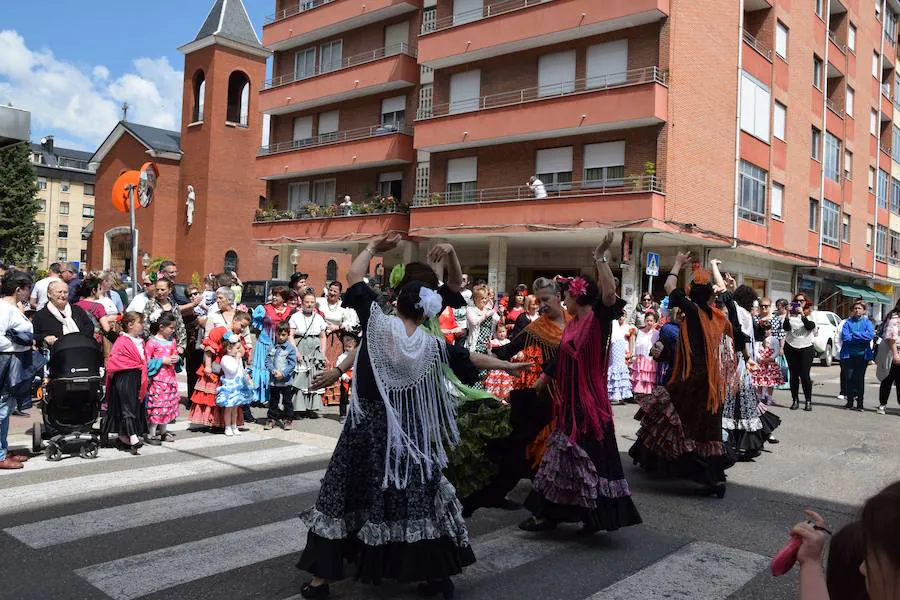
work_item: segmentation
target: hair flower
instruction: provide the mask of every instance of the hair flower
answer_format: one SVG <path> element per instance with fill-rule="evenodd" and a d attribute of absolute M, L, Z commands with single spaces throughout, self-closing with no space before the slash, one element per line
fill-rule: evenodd
<path fill-rule="evenodd" d="M 391 271 L 389 277 L 389 285 L 392 289 L 396 289 L 399 283 L 404 279 L 405 275 L 405 267 L 402 263 L 394 266 Z"/>
<path fill-rule="evenodd" d="M 429 288 L 422 286 L 419 291 L 419 302 L 416 303 L 416 308 L 422 309 L 426 318 L 432 318 L 440 314 L 443 307 L 443 302 L 441 296 L 437 293 Z"/>
<path fill-rule="evenodd" d="M 570 281 L 569 286 L 569 291 L 574 297 L 578 298 L 583 297 L 587 294 L 588 288 L 588 284 L 586 280 L 582 277 L 577 277 Z"/>
<path fill-rule="evenodd" d="M 245 304 L 241 303 L 243 304 L 239 304 L 236 308 L 237 311 L 246 312 L 250 312 L 248 308 Z"/>

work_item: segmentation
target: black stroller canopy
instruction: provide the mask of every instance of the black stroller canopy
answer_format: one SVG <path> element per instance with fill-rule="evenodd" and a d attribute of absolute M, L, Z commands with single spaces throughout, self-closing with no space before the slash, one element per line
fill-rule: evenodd
<path fill-rule="evenodd" d="M 102 354 L 99 346 L 91 337 L 76 333 L 63 336 L 52 346 L 49 366 L 50 378 L 61 377 L 75 373 L 81 375 L 98 375 L 102 362 Z"/>

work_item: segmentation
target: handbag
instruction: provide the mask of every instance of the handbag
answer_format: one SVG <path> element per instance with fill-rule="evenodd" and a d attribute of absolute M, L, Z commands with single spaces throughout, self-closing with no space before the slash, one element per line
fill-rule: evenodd
<path fill-rule="evenodd" d="M 893 364 L 893 351 L 889 344 L 883 341 L 878 347 L 878 351 L 875 358 L 876 370 L 876 376 L 879 381 L 884 381 L 890 374 Z"/>

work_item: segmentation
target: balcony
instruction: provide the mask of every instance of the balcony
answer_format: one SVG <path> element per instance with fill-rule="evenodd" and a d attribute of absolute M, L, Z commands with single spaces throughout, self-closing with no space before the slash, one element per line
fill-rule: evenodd
<path fill-rule="evenodd" d="M 267 17 L 263 29 L 263 44 L 274 52 L 301 46 L 370 24 L 419 10 L 422 4 L 421 0 L 298 0 L 294 6 Z"/>
<path fill-rule="evenodd" d="M 743 34 L 743 41 L 747 44 L 762 56 L 771 62 L 772 58 L 772 49 L 763 44 L 755 37 L 744 29 Z"/>
<path fill-rule="evenodd" d="M 376 237 L 388 232 L 408 232 L 410 218 L 408 213 L 400 211 L 363 214 L 359 215 L 325 215 L 311 216 L 309 209 L 296 213 L 289 211 L 259 211 L 251 227 L 253 239 L 259 244 L 277 244 L 288 241 L 327 248 L 338 248 L 354 241 L 362 241 Z M 333 207 L 319 207 L 322 213 Z M 276 213 L 281 215 L 275 219 L 268 216 Z M 260 219 L 260 212 L 264 213 Z"/>
<path fill-rule="evenodd" d="M 456 234 L 483 233 L 484 227 L 503 226 L 507 232 L 527 231 L 530 225 L 560 225 L 561 219 L 568 223 L 573 219 L 564 215 L 576 215 L 577 227 L 592 228 L 594 223 L 621 220 L 636 221 L 665 218 L 664 182 L 654 175 L 643 175 L 603 182 L 570 182 L 553 191 L 548 190 L 547 198 L 535 198 L 530 188 L 523 186 L 477 189 L 461 192 L 444 192 L 417 199 L 411 212 L 410 231 L 421 236 L 440 236 L 450 234 L 449 227 Z M 515 207 L 516 221 L 524 225 L 510 225 L 510 209 L 513 202 L 517 203 Z"/>
<path fill-rule="evenodd" d="M 841 55 L 846 55 L 847 49 L 847 45 L 843 44 L 838 41 L 836 33 L 830 30 L 828 32 L 828 38 L 831 43 L 833 48 L 837 50 Z"/>
<path fill-rule="evenodd" d="M 542 87 L 534 87 L 451 103 L 437 104 L 429 109 L 420 109 L 417 118 L 415 144 L 417 149 L 435 152 L 487 145 L 592 133 L 610 130 L 641 127 L 665 122 L 667 115 L 667 73 L 655 66 Z"/>
<path fill-rule="evenodd" d="M 260 110 L 264 113 L 276 115 L 289 113 L 369 95 L 384 93 L 416 85 L 419 69 L 416 60 L 416 51 L 405 42 L 344 58 L 338 63 L 330 65 L 317 65 L 313 71 L 308 73 L 291 72 L 266 81 L 260 95 Z"/>
<path fill-rule="evenodd" d="M 499 0 L 472 11 L 442 17 L 425 25 L 419 41 L 420 63 L 433 68 L 444 68 L 492 57 L 574 40 L 657 21 L 669 14 L 669 0 L 536 0 Z"/>
<path fill-rule="evenodd" d="M 311 138 L 274 143 L 260 148 L 257 157 L 257 175 L 262 179 L 275 180 L 411 163 L 416 159 L 411 140 L 412 128 L 408 126 L 378 125 L 368 127 L 318 135 Z"/>

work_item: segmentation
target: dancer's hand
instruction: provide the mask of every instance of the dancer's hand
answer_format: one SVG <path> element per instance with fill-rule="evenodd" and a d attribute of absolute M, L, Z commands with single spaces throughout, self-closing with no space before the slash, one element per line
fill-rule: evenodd
<path fill-rule="evenodd" d="M 534 362 L 513 363 L 506 361 L 506 365 L 503 370 L 511 374 L 517 374 L 527 370 L 534 366 Z"/>
<path fill-rule="evenodd" d="M 806 512 L 813 524 L 811 525 L 805 521 L 797 524 L 792 528 L 791 533 L 801 538 L 802 542 L 797 554 L 797 559 L 801 566 L 808 563 L 812 563 L 816 565 L 820 564 L 825 544 L 826 536 L 824 528 L 825 524 L 824 519 L 817 513 L 807 509 Z"/>
<path fill-rule="evenodd" d="M 748 370 L 752 372 L 754 372 L 759 368 L 757 363 L 753 360 L 752 359 L 745 362 Z"/>
<path fill-rule="evenodd" d="M 676 255 L 674 267 L 676 267 L 678 271 L 691 261 L 691 252 L 681 252 L 679 251 Z M 673 267 L 673 271 L 676 269 Z"/>
<path fill-rule="evenodd" d="M 611 246 L 614 238 L 614 233 L 610 230 L 611 231 L 607 231 L 600 243 L 595 249 L 593 253 L 593 257 L 596 262 L 602 259 L 605 253 Z"/>
<path fill-rule="evenodd" d="M 320 389 L 329 387 L 335 383 L 340 379 L 341 373 L 340 369 L 335 367 L 333 368 L 319 372 L 313 377 L 310 385 L 314 389 Z"/>
<path fill-rule="evenodd" d="M 719 259 L 714 258 L 710 260 L 710 265 L 713 266 L 717 267 L 722 264 L 722 261 Z"/>
<path fill-rule="evenodd" d="M 724 278 L 726 286 L 726 290 L 730 292 L 734 292 L 736 290 L 737 286 L 736 280 L 734 278 L 730 273 L 725 273 Z"/>
<path fill-rule="evenodd" d="M 448 256 L 452 255 L 455 251 L 453 245 L 448 243 L 442 243 L 434 246 L 429 252 L 427 258 L 429 262 L 438 263 Z"/>
<path fill-rule="evenodd" d="M 374 254 L 378 254 L 390 251 L 397 247 L 402 238 L 401 234 L 397 233 L 387 233 L 373 240 L 369 243 L 368 247 Z"/>

